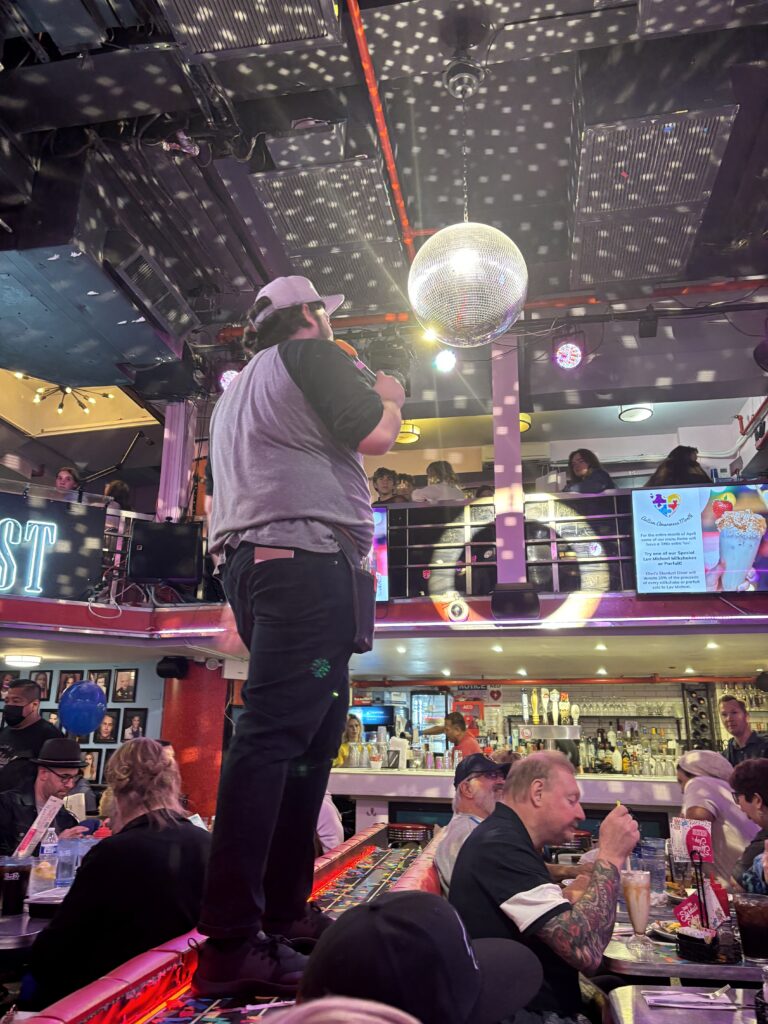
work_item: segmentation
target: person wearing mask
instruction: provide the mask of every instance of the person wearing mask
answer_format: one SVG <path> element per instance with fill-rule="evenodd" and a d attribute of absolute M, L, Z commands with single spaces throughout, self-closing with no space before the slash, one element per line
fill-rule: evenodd
<path fill-rule="evenodd" d="M 732 765 L 719 753 L 707 750 L 694 750 L 685 754 L 679 759 L 677 767 L 677 778 L 683 792 L 682 816 L 696 820 L 709 821 L 712 826 L 712 840 L 715 877 L 724 885 L 729 885 L 738 861 L 745 848 L 754 838 L 759 829 L 736 805 L 729 782 L 733 769 Z"/>
<path fill-rule="evenodd" d="M 189 822 L 179 802 L 180 778 L 178 767 L 157 741 L 145 738 L 120 746 L 106 768 L 106 779 L 112 798 L 110 812 L 113 835 L 100 841 L 84 858 L 73 883 L 50 924 L 34 941 L 29 960 L 31 977 L 22 991 L 25 1006 L 33 1010 L 42 1008 L 98 978 L 133 957 L 192 929 L 198 918 L 211 839 L 207 831 Z M 108 916 L 104 916 L 104 895 L 116 886 L 136 898 L 114 900 Z M 137 913 L 138 893 L 147 911 Z"/>
<path fill-rule="evenodd" d="M 80 481 L 77 471 L 71 466 L 62 466 L 57 473 L 55 485 L 56 490 L 63 492 L 71 492 L 75 490 L 79 487 Z"/>
<path fill-rule="evenodd" d="M 454 781 L 455 793 L 453 801 L 453 816 L 443 832 L 433 860 L 438 874 L 443 894 L 448 895 L 453 868 L 459 852 L 465 840 L 478 824 L 492 813 L 502 792 L 505 779 L 511 767 L 509 763 L 498 763 L 480 754 L 473 754 L 461 761 L 455 770 Z"/>
<path fill-rule="evenodd" d="M 593 494 L 616 488 L 616 484 L 601 464 L 595 453 L 587 449 L 577 449 L 570 453 L 568 460 L 567 482 L 564 491 L 578 493 Z"/>
<path fill-rule="evenodd" d="M 692 484 L 707 485 L 712 485 L 712 478 L 698 462 L 698 449 L 689 446 L 681 445 L 673 449 L 659 465 L 647 482 L 645 487 L 666 486 L 676 486 Z"/>
<path fill-rule="evenodd" d="M 405 473 L 399 473 L 397 477 L 395 488 L 395 495 L 403 502 L 409 503 L 413 500 L 412 496 L 415 485 L 415 481 L 412 475 Z"/>
<path fill-rule="evenodd" d="M 599 969 L 604 950 L 612 936 L 621 886 L 620 873 L 640 837 L 638 825 L 624 805 L 613 808 L 600 825 L 598 852 L 589 881 L 571 903 L 550 876 L 541 852 L 545 845 L 558 845 L 569 840 L 585 815 L 580 804 L 580 792 L 573 767 L 563 753 L 550 751 L 533 753 L 512 765 L 494 812 L 476 827 L 461 848 L 453 872 L 449 898 L 464 922 L 471 939 L 490 937 L 514 939 L 525 944 L 540 960 L 545 977 L 540 992 L 525 1005 L 534 1013 L 573 1017 L 583 1012 L 578 973 L 594 974 Z"/>
<path fill-rule="evenodd" d="M 30 679 L 15 679 L 9 683 L 3 713 L 3 727 L 0 731 L 0 792 L 15 788 L 25 782 L 31 782 L 35 777 L 35 769 L 31 759 L 38 756 L 46 740 L 63 737 L 61 731 L 54 725 L 42 718 L 40 713 L 41 687 Z"/>
<path fill-rule="evenodd" d="M 377 495 L 372 503 L 375 507 L 399 501 L 395 492 L 397 479 L 397 475 L 394 470 L 384 467 L 379 467 L 374 473 L 372 479 L 372 483 Z"/>
<path fill-rule="evenodd" d="M 10 856 L 23 838 L 50 797 L 63 799 L 71 794 L 80 778 L 84 765 L 79 746 L 76 741 L 61 737 L 45 741 L 38 757 L 31 759 L 35 775 L 33 781 L 25 781 L 15 788 L 0 794 L 0 854 Z M 52 824 L 61 839 L 78 838 L 87 832 L 86 828 L 79 826 L 77 819 L 63 807 L 58 812 Z"/>
<path fill-rule="evenodd" d="M 427 502 L 432 503 L 444 501 L 456 502 L 466 500 L 466 496 L 450 463 L 444 460 L 439 460 L 429 464 L 426 471 L 427 481 L 427 487 L 413 489 L 412 494 L 412 502 Z"/>
<path fill-rule="evenodd" d="M 332 921 L 308 902 L 313 882 L 315 827 L 349 705 L 348 663 L 356 645 L 356 629 L 365 636 L 373 607 L 356 608 L 350 566 L 367 558 L 373 542 L 373 515 L 362 455 L 383 456 L 392 448 L 400 429 L 404 390 L 396 379 L 380 371 L 372 387 L 334 341 L 330 315 L 341 305 L 344 296 L 321 297 L 307 277 L 291 276 L 275 279 L 261 289 L 247 318 L 244 343 L 253 356 L 217 401 L 211 421 L 209 458 L 214 487 L 208 538 L 242 641 L 250 650 L 248 677 L 243 688 L 244 711 L 222 769 L 209 867 L 199 929 L 210 938 L 201 947 L 193 985 L 198 995 L 294 994 L 306 961 L 288 940 L 317 938 Z M 259 778 L 259 785 L 243 787 L 243 779 Z"/>
<path fill-rule="evenodd" d="M 743 890 L 768 895 L 767 877 L 765 871 L 765 854 L 768 848 L 768 758 L 753 758 L 739 764 L 731 774 L 729 782 L 733 796 L 739 808 L 759 830 L 741 855 L 733 871 L 733 879 Z M 760 864 L 754 864 L 758 857 L 762 858 Z"/>
<path fill-rule="evenodd" d="M 430 727 L 422 732 L 422 736 L 445 734 L 446 740 L 454 744 L 454 749 L 459 751 L 463 758 L 482 753 L 481 748 L 474 736 L 467 729 L 466 720 L 460 712 L 452 712 L 445 716 L 444 721 L 442 725 Z"/>
<path fill-rule="evenodd" d="M 718 702 L 720 717 L 725 729 L 730 735 L 724 754 L 730 764 L 734 767 L 749 759 L 768 757 L 768 737 L 753 731 L 745 702 L 735 697 L 727 694 L 721 697 Z"/>

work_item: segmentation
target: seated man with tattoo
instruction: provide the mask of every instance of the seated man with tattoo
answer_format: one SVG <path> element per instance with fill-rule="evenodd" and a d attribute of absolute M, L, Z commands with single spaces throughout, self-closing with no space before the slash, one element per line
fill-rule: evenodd
<path fill-rule="evenodd" d="M 540 851 L 545 844 L 562 844 L 585 818 L 574 768 L 566 756 L 555 751 L 532 754 L 511 766 L 501 797 L 493 813 L 476 827 L 461 848 L 453 871 L 449 898 L 462 918 L 471 938 L 489 937 L 508 938 L 523 942 L 540 958 L 544 971 L 544 985 L 527 1009 L 539 1013 L 554 1013 L 562 1017 L 574 1017 L 583 1011 L 578 973 L 594 974 L 600 966 L 603 952 L 611 937 L 620 889 L 620 870 L 639 839 L 639 827 L 626 808 L 618 805 L 606 817 L 599 832 L 599 853 L 589 880 L 584 879 L 580 894 L 569 900 L 552 880 Z"/>

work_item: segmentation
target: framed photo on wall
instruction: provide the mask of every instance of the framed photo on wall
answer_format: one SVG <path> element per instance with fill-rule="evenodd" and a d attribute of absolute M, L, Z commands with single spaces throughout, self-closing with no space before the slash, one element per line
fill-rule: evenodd
<path fill-rule="evenodd" d="M 123 742 L 138 738 L 142 738 L 146 736 L 146 730 L 148 710 L 140 708 L 125 708 L 123 715 L 123 725 L 121 738 Z"/>
<path fill-rule="evenodd" d="M 90 783 L 98 783 L 99 781 L 101 762 L 104 751 L 93 748 L 83 748 L 81 752 L 86 763 L 83 772 L 83 776 L 84 780 Z"/>
<path fill-rule="evenodd" d="M 101 722 L 94 732 L 92 741 L 94 744 L 113 745 L 117 745 L 120 741 L 120 729 L 121 709 L 107 709 Z"/>
<path fill-rule="evenodd" d="M 4 701 L 7 695 L 8 685 L 16 679 L 20 678 L 20 671 L 3 671 L 0 675 L 0 699 Z"/>
<path fill-rule="evenodd" d="M 108 696 L 109 686 L 112 674 L 110 669 L 92 669 L 88 671 L 88 681 L 94 682 L 103 690 L 106 699 Z"/>
<path fill-rule="evenodd" d="M 106 785 L 106 773 L 107 767 L 112 756 L 115 753 L 115 749 L 108 749 L 101 752 L 102 754 L 102 761 L 101 782 Z"/>
<path fill-rule="evenodd" d="M 112 699 L 113 703 L 131 703 L 135 702 L 136 698 L 138 675 L 138 669 L 116 669 L 115 674 Z"/>
<path fill-rule="evenodd" d="M 56 701 L 60 702 L 62 695 L 70 686 L 84 678 L 84 674 L 83 670 L 75 670 L 69 669 L 67 670 L 60 670 L 56 695 Z"/>
<path fill-rule="evenodd" d="M 42 718 L 48 721 L 57 728 L 61 728 L 58 709 L 45 709 L 40 712 Z"/>
<path fill-rule="evenodd" d="M 37 670 L 30 673 L 30 678 L 41 687 L 41 701 L 49 700 L 51 696 L 52 676 L 52 671 Z"/>

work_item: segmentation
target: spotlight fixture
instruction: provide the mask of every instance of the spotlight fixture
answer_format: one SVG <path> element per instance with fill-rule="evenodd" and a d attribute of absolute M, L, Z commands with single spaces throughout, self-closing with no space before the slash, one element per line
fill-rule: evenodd
<path fill-rule="evenodd" d="M 638 336 L 641 338 L 652 338 L 657 336 L 658 326 L 658 317 L 652 305 L 648 305 L 645 312 L 641 314 L 638 320 Z"/>
<path fill-rule="evenodd" d="M 33 655 L 6 655 L 3 660 L 6 665 L 13 668 L 33 669 L 40 665 L 42 657 Z"/>
<path fill-rule="evenodd" d="M 59 385 L 52 385 L 48 387 L 38 387 L 33 398 L 33 404 L 39 404 L 51 397 L 61 396 L 56 409 L 59 415 L 63 414 L 65 399 L 71 395 L 84 414 L 90 414 L 89 405 L 96 405 L 96 398 L 91 394 L 82 388 Z M 114 399 L 114 392 L 103 392 L 98 396 L 104 399 Z"/>
<path fill-rule="evenodd" d="M 532 423 L 532 418 L 530 414 L 526 413 L 519 413 L 519 424 L 520 434 L 525 433 L 531 429 Z"/>
<path fill-rule="evenodd" d="M 636 405 L 624 406 L 620 406 L 618 417 L 623 422 L 635 423 L 644 421 L 652 417 L 654 411 L 652 403 L 641 403 Z"/>
<path fill-rule="evenodd" d="M 443 82 L 450 95 L 456 99 L 463 101 L 472 97 L 477 93 L 485 77 L 485 73 L 481 65 L 470 58 L 464 53 L 460 53 L 453 58 L 443 73 Z"/>
<path fill-rule="evenodd" d="M 396 439 L 396 442 L 400 444 L 411 444 L 416 442 L 420 439 L 421 433 L 421 429 L 414 421 L 403 421 Z"/>
<path fill-rule="evenodd" d="M 576 369 L 584 360 L 586 353 L 586 342 L 584 333 L 580 331 L 575 331 L 567 325 L 555 332 L 553 336 L 553 360 L 559 368 L 568 371 Z"/>
<path fill-rule="evenodd" d="M 753 352 L 753 356 L 754 360 L 758 366 L 763 372 L 768 373 L 768 333 L 766 337 L 758 343 Z M 768 327 L 768 321 L 766 326 Z"/>
<path fill-rule="evenodd" d="M 457 360 L 456 353 L 448 349 L 442 349 L 436 354 L 434 361 L 434 365 L 437 370 L 443 373 L 451 372 L 455 368 Z"/>

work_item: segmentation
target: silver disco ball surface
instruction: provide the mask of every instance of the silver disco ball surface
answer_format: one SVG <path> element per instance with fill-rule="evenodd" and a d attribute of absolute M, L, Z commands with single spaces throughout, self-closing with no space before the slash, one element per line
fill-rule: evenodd
<path fill-rule="evenodd" d="M 454 347 L 470 347 L 482 345 L 505 333 L 518 318 L 525 303 L 528 279 L 526 263 L 516 244 L 498 229 L 482 224 L 469 222 L 456 224 L 439 231 L 422 246 L 411 265 L 408 282 L 409 301 L 417 318 L 443 342 Z"/>

